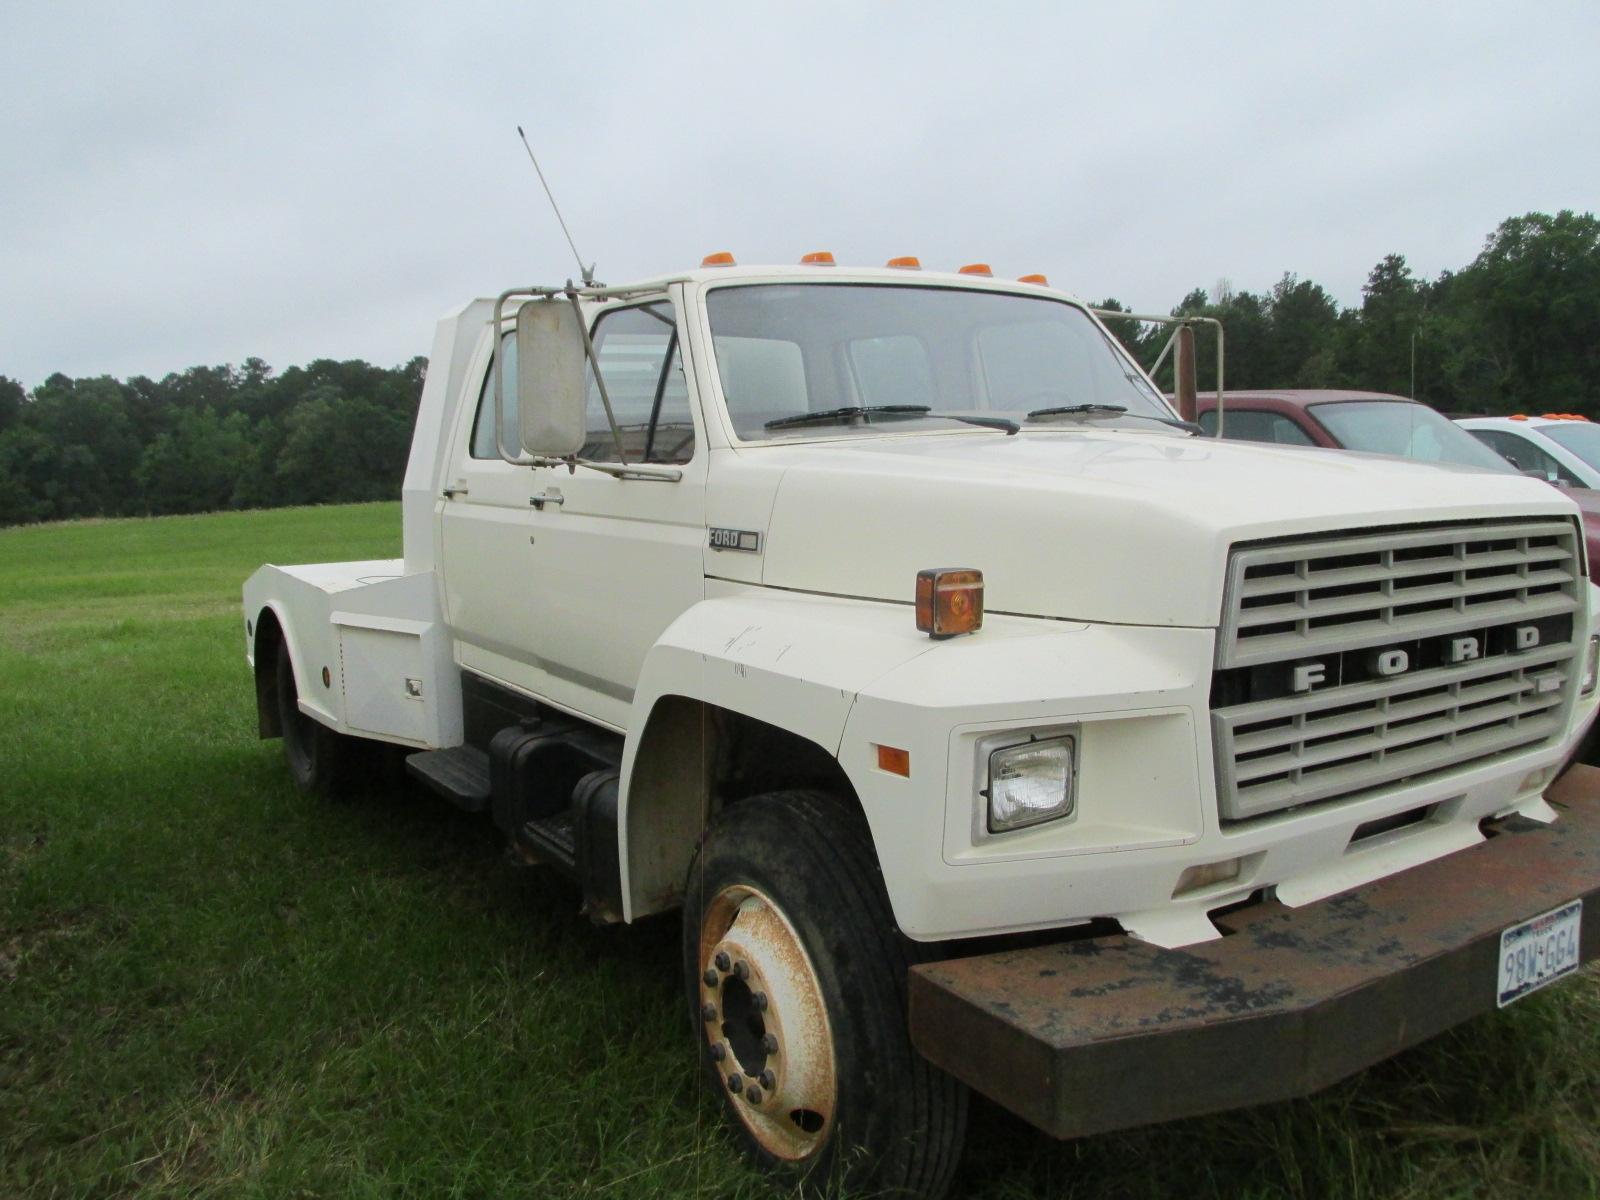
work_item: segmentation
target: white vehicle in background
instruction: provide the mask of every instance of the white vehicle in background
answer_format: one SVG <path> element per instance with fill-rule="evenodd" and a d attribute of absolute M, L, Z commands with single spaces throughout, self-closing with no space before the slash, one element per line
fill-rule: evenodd
<path fill-rule="evenodd" d="M 1459 417 L 1456 422 L 1520 469 L 1558 485 L 1588 489 L 1600 489 L 1600 426 L 1577 414 L 1547 414 L 1536 416 L 1518 414 L 1505 417 Z"/>
<path fill-rule="evenodd" d="M 260 568 L 245 585 L 243 619 L 264 738 L 281 736 L 294 781 L 309 792 L 333 785 L 360 740 L 404 747 L 414 776 L 464 810 L 487 813 L 521 852 L 571 876 L 595 922 L 624 922 L 681 909 L 686 1007 L 700 1059 L 752 1158 L 789 1181 L 938 1196 L 948 1188 L 962 1142 L 969 1086 L 1061 1138 L 1302 1095 L 1572 971 L 1600 950 L 1600 923 L 1581 908 L 1600 889 L 1600 775 L 1567 764 L 1596 713 L 1597 609 L 1573 503 L 1529 478 L 1198 437 L 1085 305 L 1037 278 L 842 266 L 812 254 L 800 266 L 738 267 L 727 257 L 637 284 L 521 288 L 470 302 L 439 322 L 405 479 L 403 559 Z"/>

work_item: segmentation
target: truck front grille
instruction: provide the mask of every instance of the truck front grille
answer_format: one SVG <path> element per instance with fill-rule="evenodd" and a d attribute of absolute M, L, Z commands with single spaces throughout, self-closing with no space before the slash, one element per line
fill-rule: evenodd
<path fill-rule="evenodd" d="M 1211 701 L 1221 818 L 1234 823 L 1305 805 L 1333 802 L 1548 742 L 1560 734 L 1576 687 L 1582 578 L 1575 529 L 1569 521 L 1556 517 L 1379 530 L 1236 547 L 1232 555 Z"/>

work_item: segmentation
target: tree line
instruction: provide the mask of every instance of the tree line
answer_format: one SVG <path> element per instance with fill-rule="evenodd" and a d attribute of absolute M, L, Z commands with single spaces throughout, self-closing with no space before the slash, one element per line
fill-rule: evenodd
<path fill-rule="evenodd" d="M 52 376 L 31 392 L 0 374 L 0 524 L 99 516 L 147 515 L 387 499 L 398 496 L 426 364 L 422 357 L 390 369 L 362 362 L 321 360 L 277 374 L 258 358 L 239 366 L 197 366 L 161 379 Z M 1386 255 L 1370 272 L 1359 305 L 1342 309 L 1320 285 L 1287 273 L 1267 292 L 1234 291 L 1226 281 L 1185 295 L 1172 314 L 1216 317 L 1225 325 L 1226 383 L 1230 389 L 1285 387 L 1351 388 L 1411 395 L 1450 413 L 1578 412 L 1600 420 L 1600 222 L 1591 214 L 1533 213 L 1503 221 L 1471 264 L 1432 280 L 1417 279 L 1401 254 Z M 1154 360 L 1170 331 L 1113 317 L 1107 324 L 1147 365 Z M 1202 388 L 1214 379 L 1214 346 L 1203 332 L 1198 339 Z M 1114 298 L 1099 307 L 1129 311 Z"/>
<path fill-rule="evenodd" d="M 123 382 L 109 377 L 75 379 L 56 373 L 30 394 L 14 381 L 0 375 L 0 524 L 86 517 L 167 514 L 397 498 L 426 365 L 420 357 L 391 370 L 359 361 L 320 360 L 276 374 L 261 359 L 248 358 L 242 366 L 199 366 L 155 380 L 139 375 Z"/>
<path fill-rule="evenodd" d="M 1470 265 L 1432 280 L 1417 279 L 1402 254 L 1388 254 L 1370 270 L 1359 305 L 1342 309 L 1320 285 L 1286 273 L 1267 293 L 1235 292 L 1227 282 L 1188 293 L 1171 313 L 1219 318 L 1225 331 L 1225 386 L 1231 390 L 1274 388 L 1347 388 L 1409 395 L 1452 415 L 1569 412 L 1600 418 L 1600 222 L 1592 215 L 1563 211 L 1555 215 L 1532 213 L 1502 222 Z M 1169 329 L 1110 319 L 1107 326 L 1148 366 L 1171 334 Z M 1196 334 L 1201 388 L 1213 387 L 1215 348 L 1203 326 Z M 1128 311 L 1112 298 L 1100 307 Z M 1163 367 L 1164 382 L 1170 387 L 1170 367 Z"/>

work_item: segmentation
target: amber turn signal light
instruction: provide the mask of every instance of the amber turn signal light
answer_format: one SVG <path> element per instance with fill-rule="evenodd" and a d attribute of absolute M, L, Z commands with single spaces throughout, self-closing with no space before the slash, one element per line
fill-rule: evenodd
<path fill-rule="evenodd" d="M 701 266 L 707 268 L 711 267 L 732 266 L 737 265 L 731 252 L 723 251 L 708 254 L 703 258 Z"/>
<path fill-rule="evenodd" d="M 930 569 L 919 571 L 916 580 L 916 621 L 918 630 L 939 639 L 977 631 L 982 625 L 984 588 L 982 571 L 974 569 Z"/>

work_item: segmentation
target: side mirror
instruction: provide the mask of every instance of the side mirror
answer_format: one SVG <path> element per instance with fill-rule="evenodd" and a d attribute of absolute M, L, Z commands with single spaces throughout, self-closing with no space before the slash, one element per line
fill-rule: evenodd
<path fill-rule="evenodd" d="M 533 457 L 562 458 L 576 455 L 586 442 L 584 381 L 586 358 L 584 333 L 577 310 L 567 299 L 531 300 L 519 308 L 516 323 L 516 385 L 522 449 Z"/>

